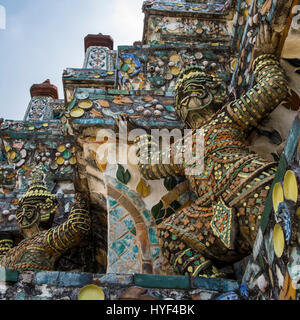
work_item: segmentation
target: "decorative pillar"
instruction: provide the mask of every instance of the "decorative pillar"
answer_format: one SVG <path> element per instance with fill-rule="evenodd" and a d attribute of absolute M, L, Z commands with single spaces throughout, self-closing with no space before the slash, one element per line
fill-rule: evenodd
<path fill-rule="evenodd" d="M 53 117 L 52 109 L 49 103 L 59 99 L 58 93 L 58 89 L 55 85 L 51 84 L 49 79 L 40 84 L 35 84 L 30 88 L 31 100 L 25 114 L 24 121 L 36 121 L 51 120 Z"/>
<path fill-rule="evenodd" d="M 108 71 L 110 70 L 114 70 L 114 62 L 115 52 L 113 51 L 114 41 L 111 36 L 100 34 L 96 35 L 90 34 L 86 36 L 84 40 L 85 44 L 85 59 L 84 63 L 83 68 L 92 69 L 99 69 Z"/>

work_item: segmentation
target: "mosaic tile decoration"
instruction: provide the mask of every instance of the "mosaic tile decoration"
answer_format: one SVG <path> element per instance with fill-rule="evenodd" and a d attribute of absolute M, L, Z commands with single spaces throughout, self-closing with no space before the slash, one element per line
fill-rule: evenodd
<path fill-rule="evenodd" d="M 144 96 L 137 93 L 129 95 L 129 91 L 111 90 L 105 95 L 103 95 L 103 91 L 90 90 L 86 89 L 78 89 L 79 94 L 75 93 L 75 97 L 69 106 L 69 111 L 65 115 L 70 123 L 79 124 L 85 124 L 79 120 L 98 119 L 104 121 L 99 124 L 105 124 L 105 120 L 112 120 L 110 125 L 115 123 L 114 120 L 118 119 L 120 115 L 127 117 L 138 126 L 153 127 L 162 127 L 181 128 L 182 124 L 178 119 L 177 115 L 174 108 L 174 99 L 171 97 L 156 96 L 151 94 L 153 92 L 145 92 Z"/>
<path fill-rule="evenodd" d="M 87 49 L 87 51 L 85 57 L 83 68 L 92 69 L 96 69 L 109 71 L 113 71 L 115 68 L 114 63 L 115 65 L 116 51 L 109 50 L 104 47 L 92 46 Z"/>
<path fill-rule="evenodd" d="M 74 143 L 74 138 L 70 136 L 66 137 L 63 135 L 62 128 L 59 121 L 54 121 L 40 122 L 36 121 L 32 122 L 8 121 L 3 122 L 0 128 L 0 136 L 3 142 L 3 147 L 2 154 L 5 158 L 5 162 L 9 165 L 14 166 L 14 170 L 13 174 L 17 182 L 16 189 L 23 193 L 26 190 L 31 171 L 36 165 L 42 164 L 49 182 L 58 177 L 71 181 L 73 180 L 75 166 L 77 162 L 76 155 L 76 149 Z"/>
<path fill-rule="evenodd" d="M 160 250 L 156 233 L 155 223 L 139 194 L 130 189 L 119 181 L 107 176 L 105 181 L 112 187 L 109 187 L 108 196 L 108 272 L 123 273 L 143 273 L 143 266 L 150 262 L 151 270 L 155 264 L 156 260 L 160 258 Z M 142 225 L 145 232 L 140 231 Z"/>
<path fill-rule="evenodd" d="M 252 256 L 251 256 L 242 281 L 248 288 L 249 299 L 260 300 L 294 300 L 299 299 L 299 289 L 297 285 L 300 279 L 299 266 L 299 201 L 298 195 L 299 187 L 299 148 L 300 124 L 298 116 L 293 124 L 285 149 L 280 162 L 266 206 L 264 211 L 260 228 L 254 247 Z"/>
<path fill-rule="evenodd" d="M 263 1 L 252 1 L 249 9 L 250 2 L 246 2 L 247 6 L 243 4 L 243 7 L 248 8 L 243 12 L 244 26 L 243 35 L 241 40 L 242 29 L 238 32 L 239 36 L 239 45 L 240 49 L 236 68 L 231 83 L 230 88 L 235 91 L 234 93 L 238 98 L 249 89 L 254 80 L 254 76 L 252 72 L 253 54 L 253 50 L 260 25 L 265 21 L 271 24 L 273 30 L 282 34 L 282 39 L 284 39 L 286 35 L 286 30 L 289 30 L 290 22 L 289 18 L 291 9 L 291 1 L 283 2 L 275 0 L 269 0 Z M 280 54 L 282 46 L 278 50 Z"/>
<path fill-rule="evenodd" d="M 94 69 L 88 69 L 90 68 L 84 69 L 69 68 L 67 69 L 66 69 L 63 75 L 63 81 L 67 82 L 72 81 L 93 81 L 96 83 L 102 82 L 106 83 L 113 82 L 114 84 L 115 78 L 115 74 L 114 70 L 108 70 L 100 68 Z"/>
<path fill-rule="evenodd" d="M 228 44 L 231 39 L 232 31 L 229 24 L 223 20 L 201 20 L 197 17 L 182 17 L 158 16 L 149 16 L 147 32 L 144 36 L 144 42 L 150 43 L 161 42 L 180 42 L 197 44 L 196 43 L 219 43 L 224 45 Z"/>
<path fill-rule="evenodd" d="M 155 1 L 145 1 L 143 5 L 143 11 L 149 11 L 154 12 L 152 11 L 162 12 L 166 11 L 168 13 L 172 12 L 181 13 L 190 13 L 199 15 L 202 14 L 211 14 L 219 16 L 223 16 L 229 13 L 230 9 L 232 8 L 233 2 L 231 1 L 220 0 L 200 1 L 179 1 L 181 0 L 173 1 L 162 1 L 157 0 Z"/>
<path fill-rule="evenodd" d="M 199 44 L 192 46 L 181 43 L 173 43 L 164 45 L 160 44 L 152 45 L 146 45 L 137 47 L 133 46 L 120 46 L 118 49 L 118 59 L 117 63 L 118 75 L 118 87 L 122 89 L 139 91 L 140 90 L 153 90 L 160 95 L 173 96 L 173 92 L 180 69 L 185 64 L 194 62 L 201 66 L 206 72 L 216 73 L 228 86 L 235 66 L 232 64 L 234 60 L 234 55 L 228 55 L 229 46 L 223 45 L 216 43 L 212 44 Z"/>
<path fill-rule="evenodd" d="M 33 97 L 31 100 L 24 118 L 25 121 L 36 121 L 49 120 L 53 118 L 52 113 L 52 109 L 50 106 L 51 101 L 53 101 L 53 99 L 49 97 Z"/>

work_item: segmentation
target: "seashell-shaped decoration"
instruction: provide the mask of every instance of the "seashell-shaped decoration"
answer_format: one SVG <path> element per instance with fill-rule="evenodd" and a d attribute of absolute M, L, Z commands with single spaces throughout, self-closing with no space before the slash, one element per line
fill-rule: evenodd
<path fill-rule="evenodd" d="M 157 110 L 164 111 L 164 106 L 160 104 L 157 104 L 156 107 Z"/>
<path fill-rule="evenodd" d="M 8 221 L 11 222 L 16 219 L 16 215 L 13 214 L 8 217 Z"/>
<path fill-rule="evenodd" d="M 145 117 L 151 117 L 152 116 L 152 112 L 149 110 L 145 110 L 143 114 Z"/>
<path fill-rule="evenodd" d="M 251 28 L 253 25 L 253 18 L 251 15 L 248 20 L 248 23 Z"/>
<path fill-rule="evenodd" d="M 160 117 L 162 114 L 163 113 L 159 110 L 155 110 L 154 113 L 155 118 L 156 117 Z"/>
<path fill-rule="evenodd" d="M 203 57 L 203 56 L 202 52 L 196 52 L 195 54 L 195 58 L 198 59 L 202 59 Z"/>
<path fill-rule="evenodd" d="M 25 159 L 21 159 L 18 163 L 15 164 L 16 168 L 18 168 L 25 164 L 26 160 L 25 162 Z"/>
<path fill-rule="evenodd" d="M 255 14 L 253 17 L 253 23 L 256 24 L 258 23 L 258 14 Z"/>
<path fill-rule="evenodd" d="M 145 108 L 142 106 L 138 106 L 136 109 L 136 111 L 140 113 L 141 112 L 143 112 Z"/>

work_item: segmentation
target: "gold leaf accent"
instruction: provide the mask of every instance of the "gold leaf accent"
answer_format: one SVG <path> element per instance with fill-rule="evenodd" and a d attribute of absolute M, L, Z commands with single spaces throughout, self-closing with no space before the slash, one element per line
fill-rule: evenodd
<path fill-rule="evenodd" d="M 149 185 L 148 185 L 144 179 L 141 179 L 138 185 L 137 186 L 136 191 L 140 194 L 142 198 L 145 198 L 150 195 L 151 191 L 151 189 Z"/>
<path fill-rule="evenodd" d="M 188 190 L 189 185 L 187 180 L 179 184 L 173 189 L 169 192 L 163 197 L 161 199 L 163 206 L 164 209 L 167 209 L 172 202 L 178 199 L 180 195 L 181 195 Z"/>

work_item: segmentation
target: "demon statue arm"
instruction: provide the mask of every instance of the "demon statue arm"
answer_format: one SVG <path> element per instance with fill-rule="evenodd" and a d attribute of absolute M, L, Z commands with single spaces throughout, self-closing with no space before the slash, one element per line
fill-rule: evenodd
<path fill-rule="evenodd" d="M 287 84 L 287 80 L 278 58 L 273 54 L 276 50 L 278 42 L 278 33 L 273 33 L 272 38 L 269 27 L 266 23 L 260 30 L 258 34 L 254 53 L 256 57 L 252 67 L 256 82 L 255 86 L 239 99 L 231 103 L 227 106 L 227 110 L 231 117 L 239 126 L 246 130 L 252 127 L 257 127 L 260 121 L 272 112 L 286 96 L 288 91 Z M 263 42 L 264 46 L 260 47 Z"/>
<path fill-rule="evenodd" d="M 139 170 L 144 177 L 148 180 L 154 180 L 171 176 L 177 176 L 183 174 L 183 168 L 180 164 L 176 164 L 174 152 L 175 149 L 174 144 L 163 150 L 159 150 L 159 142 L 157 142 L 149 135 L 144 135 L 136 139 L 137 153 L 136 153 L 139 160 Z"/>
<path fill-rule="evenodd" d="M 90 219 L 88 207 L 88 202 L 85 195 L 80 194 L 76 194 L 75 201 L 72 206 L 70 214 L 67 221 L 62 224 L 47 231 L 44 237 L 45 251 L 46 249 L 47 253 L 53 256 L 60 256 L 68 250 L 68 249 L 78 245 L 85 235 L 87 235 L 90 229 Z"/>
<path fill-rule="evenodd" d="M 231 117 L 236 123 L 244 129 L 248 129 L 250 127 L 257 127 L 260 121 L 275 109 L 278 105 L 287 95 L 287 81 L 285 77 L 284 72 L 279 63 L 278 59 L 274 55 L 266 54 L 258 57 L 254 62 L 253 68 L 257 84 L 247 92 L 244 96 L 227 106 L 227 110 Z"/>
<path fill-rule="evenodd" d="M 13 248 L 13 241 L 12 237 L 8 233 L 2 232 L 0 232 L 0 265 L 3 258 L 4 258 L 9 251 L 9 250 Z"/>

